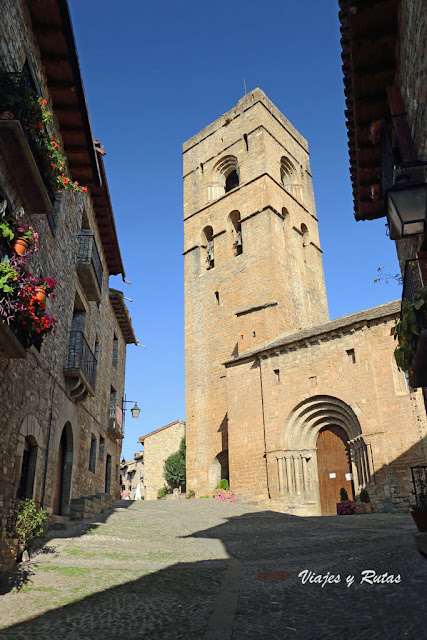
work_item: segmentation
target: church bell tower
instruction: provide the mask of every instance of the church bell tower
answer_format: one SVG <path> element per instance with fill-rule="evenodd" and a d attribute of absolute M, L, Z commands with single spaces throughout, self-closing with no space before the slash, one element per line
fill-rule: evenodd
<path fill-rule="evenodd" d="M 224 362 L 275 339 L 283 334 L 328 321 L 328 309 L 307 142 L 258 87 L 241 99 L 235 107 L 183 144 L 184 172 L 184 238 L 185 284 L 187 490 L 195 490 L 196 494 L 211 493 L 221 478 L 228 478 L 228 433 Z M 243 423 L 245 407 L 241 407 Z"/>

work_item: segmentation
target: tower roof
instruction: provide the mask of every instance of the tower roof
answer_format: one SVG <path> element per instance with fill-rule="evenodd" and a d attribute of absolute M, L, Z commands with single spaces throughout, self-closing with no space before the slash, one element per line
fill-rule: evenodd
<path fill-rule="evenodd" d="M 183 144 L 183 154 L 222 127 L 227 126 L 233 120 L 239 117 L 257 104 L 262 104 L 270 113 L 304 149 L 308 153 L 308 145 L 307 141 L 295 128 L 281 112 L 269 99 L 264 92 L 260 88 L 256 88 L 240 99 L 236 106 L 222 115 L 217 119 L 192 137 Z"/>

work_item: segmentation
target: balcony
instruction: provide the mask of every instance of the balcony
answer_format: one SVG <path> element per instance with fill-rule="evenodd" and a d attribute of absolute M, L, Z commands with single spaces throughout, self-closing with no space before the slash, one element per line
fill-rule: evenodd
<path fill-rule="evenodd" d="M 103 271 L 102 265 L 94 236 L 90 234 L 82 234 L 78 236 L 79 243 L 77 257 L 77 273 L 89 301 L 99 302 L 101 298 Z"/>
<path fill-rule="evenodd" d="M 10 327 L 4 322 L 0 320 L 0 358 L 7 358 L 22 359 L 27 357 L 27 352 Z"/>
<path fill-rule="evenodd" d="M 23 205 L 26 213 L 37 214 L 53 214 L 53 205 L 54 195 L 51 190 L 48 178 L 45 174 L 43 162 L 43 149 L 38 148 L 29 135 L 30 127 L 32 127 L 31 101 L 37 100 L 37 95 L 28 85 L 28 81 L 22 74 L 2 73 L 2 97 L 0 101 L 0 151 L 22 199 Z"/>
<path fill-rule="evenodd" d="M 410 386 L 414 388 L 427 387 L 427 304 L 418 309 L 414 308 L 416 323 L 419 335 L 414 334 L 413 339 L 414 355 L 411 373 L 408 380 Z M 414 304 L 416 295 L 419 290 L 427 285 L 427 259 L 418 259 L 406 261 L 402 298 L 402 303 Z"/>
<path fill-rule="evenodd" d="M 123 414 L 122 409 L 117 405 L 109 407 L 108 428 L 107 432 L 111 439 L 116 440 L 124 438 L 123 421 Z"/>
<path fill-rule="evenodd" d="M 84 334 L 80 331 L 70 331 L 70 341 L 67 365 L 64 369 L 64 374 L 66 382 L 66 391 L 70 398 L 75 402 L 83 402 L 88 396 L 93 397 L 95 394 L 95 384 L 97 368 L 97 361 L 86 340 Z"/>

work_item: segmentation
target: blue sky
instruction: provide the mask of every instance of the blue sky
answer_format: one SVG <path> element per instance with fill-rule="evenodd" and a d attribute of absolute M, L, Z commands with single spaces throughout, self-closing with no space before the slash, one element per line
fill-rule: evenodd
<path fill-rule="evenodd" d="M 401 291 L 395 282 L 374 284 L 378 267 L 395 274 L 398 268 L 394 244 L 385 236 L 385 220 L 355 223 L 353 215 L 345 119 L 337 0 L 266 0 L 241 0 L 217 5 L 191 0 L 166 0 L 157 4 L 138 0 L 112 1 L 69 0 L 72 18 L 94 136 L 106 147 L 105 162 L 126 274 L 132 285 L 122 285 L 120 278 L 111 278 L 111 285 L 122 289 L 133 302 L 128 304 L 137 337 L 148 348 L 128 347 L 126 386 L 127 398 L 138 401 L 142 414 L 134 421 L 128 411 L 123 453 L 128 459 L 139 449 L 138 437 L 185 415 L 184 392 L 184 321 L 183 306 L 182 143 L 236 104 L 244 94 L 244 78 L 249 91 L 259 86 L 309 142 L 314 186 L 331 319 L 398 298 Z"/>

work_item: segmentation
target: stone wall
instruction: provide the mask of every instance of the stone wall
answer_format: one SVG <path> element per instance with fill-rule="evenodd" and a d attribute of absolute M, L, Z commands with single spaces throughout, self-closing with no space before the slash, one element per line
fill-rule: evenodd
<path fill-rule="evenodd" d="M 107 459 L 110 472 L 108 492 L 116 499 L 119 494 L 119 468 L 121 440 L 112 438 L 108 430 L 110 392 L 113 386 L 117 394 L 117 404 L 121 406 L 124 389 L 126 346 L 119 324 L 110 302 L 108 284 L 109 276 L 89 189 L 87 195 L 66 191 L 56 199 L 56 230 L 52 231 L 46 215 L 25 215 L 22 220 L 32 225 L 39 234 L 39 249 L 29 265 L 35 273 L 58 279 L 56 298 L 50 297 L 47 302 L 47 311 L 56 318 L 55 333 L 46 337 L 40 351 L 31 346 L 24 360 L 0 359 L 0 392 L 2 400 L 2 412 L 0 418 L 0 496 L 6 505 L 16 494 L 20 478 L 25 437 L 29 438 L 37 450 L 37 457 L 33 496 L 38 504 L 42 503 L 48 512 L 52 512 L 55 488 L 58 481 L 57 468 L 61 437 L 66 426 L 67 442 L 66 463 L 68 476 L 66 501 L 82 496 L 104 492 L 106 488 Z M 0 5 L 0 65 L 7 70 L 20 70 L 25 59 L 29 60 L 45 97 L 49 101 L 44 73 L 24 2 L 5 2 Z M 67 364 L 71 325 L 75 308 L 85 312 L 84 334 L 92 352 L 98 342 L 99 351 L 94 397 L 89 397 L 81 404 L 74 403 L 67 394 L 64 370 Z M 99 303 L 88 301 L 86 289 L 77 276 L 76 261 L 79 234 L 84 226 L 95 236 L 103 268 L 101 299 Z M 0 157 L 0 189 L 14 210 L 22 204 L 8 168 L 7 157 Z M 97 440 L 94 472 L 89 470 L 89 455 L 92 436 Z M 118 340 L 119 355 L 117 365 L 113 364 L 113 336 Z M 60 133 L 57 128 L 54 133 L 60 144 Z M 67 513 L 68 507 L 64 503 L 62 513 Z"/>
<path fill-rule="evenodd" d="M 186 427 L 185 422 L 178 420 L 148 435 L 143 438 L 144 452 L 144 494 L 146 500 L 153 500 L 157 499 L 157 491 L 167 484 L 164 476 L 164 465 L 167 458 L 172 454 L 178 451 L 181 441 L 186 435 Z"/>
<path fill-rule="evenodd" d="M 347 433 L 353 458 L 353 482 L 356 495 L 364 487 L 368 488 L 372 501 L 378 510 L 389 509 L 406 510 L 413 500 L 410 466 L 427 463 L 427 421 L 422 392 L 409 389 L 403 373 L 398 371 L 393 356 L 395 344 L 390 333 L 400 309 L 398 302 L 388 304 L 349 316 L 278 339 L 266 349 L 227 364 L 227 381 L 230 485 L 244 500 L 269 500 L 282 510 L 299 515 L 320 515 L 320 500 L 317 472 L 316 443 L 319 430 L 326 425 L 341 424 Z"/>

